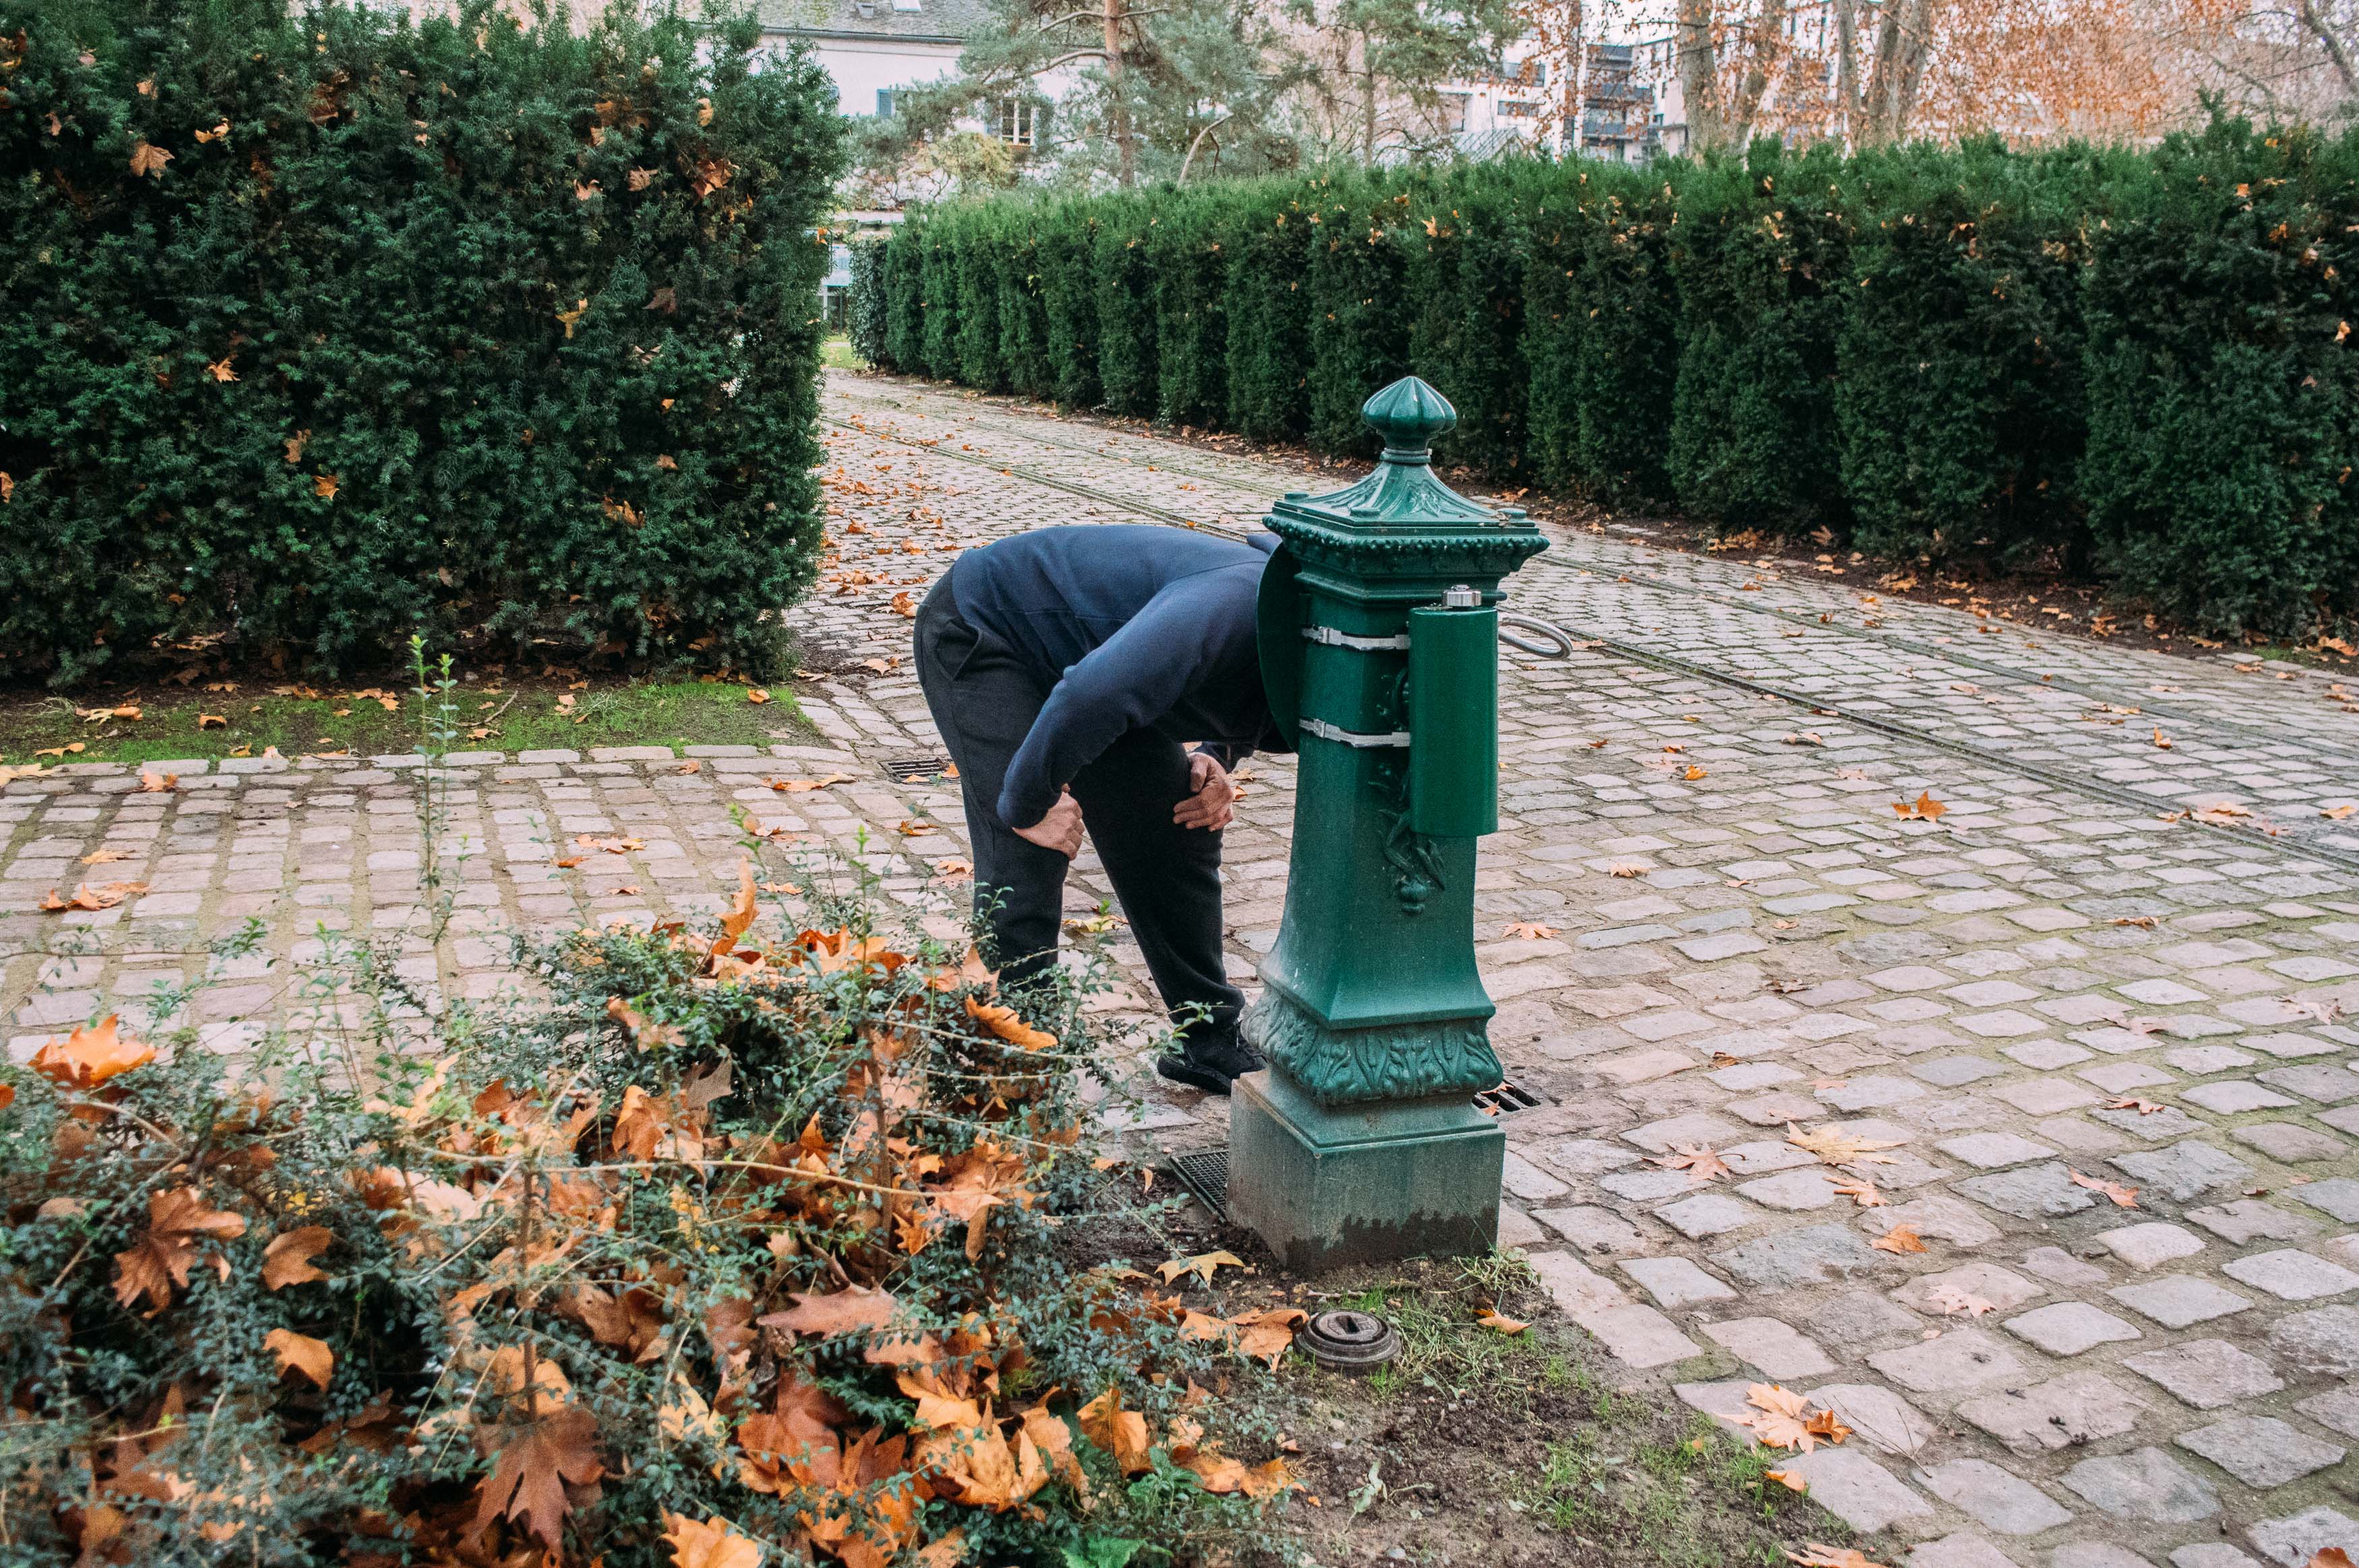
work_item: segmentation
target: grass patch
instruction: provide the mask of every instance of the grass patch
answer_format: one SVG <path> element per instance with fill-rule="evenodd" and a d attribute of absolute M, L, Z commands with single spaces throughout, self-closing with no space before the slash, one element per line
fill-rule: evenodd
<path fill-rule="evenodd" d="M 1730 1563 L 1778 1563 L 1783 1558 L 1773 1535 L 1731 1536 L 1727 1524 L 1749 1517 L 1768 1527 L 1797 1502 L 1794 1493 L 1765 1476 L 1779 1456 L 1744 1449 L 1708 1418 L 1697 1417 L 1673 1436 L 1584 1429 L 1549 1444 L 1524 1504 L 1537 1521 L 1552 1530 L 1579 1537 L 1634 1541 L 1647 1561 L 1679 1568 L 1719 1568 Z"/>
<path fill-rule="evenodd" d="M 868 362 L 856 354 L 850 344 L 848 336 L 837 335 L 823 340 L 821 346 L 821 360 L 824 366 L 836 369 L 857 370 L 868 368 Z"/>
<path fill-rule="evenodd" d="M 150 687 L 82 704 L 55 696 L 0 697 L 0 764 L 212 759 L 278 752 L 284 755 L 348 752 L 358 756 L 419 751 L 429 715 L 419 694 L 402 686 L 317 687 L 280 682 L 207 682 L 208 688 Z M 533 681 L 465 678 L 451 696 L 458 708 L 453 750 L 514 751 L 636 745 L 751 744 L 807 741 L 812 736 L 788 692 L 773 689 L 768 702 L 753 702 L 745 686 L 697 680 Z"/>

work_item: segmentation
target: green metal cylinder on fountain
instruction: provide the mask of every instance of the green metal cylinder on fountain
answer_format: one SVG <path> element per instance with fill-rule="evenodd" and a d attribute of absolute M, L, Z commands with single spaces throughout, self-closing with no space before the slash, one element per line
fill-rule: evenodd
<path fill-rule="evenodd" d="M 1272 711 L 1300 753 L 1288 894 L 1278 939 L 1260 969 L 1264 990 L 1245 1022 L 1270 1065 L 1239 1081 L 1233 1099 L 1228 1207 L 1295 1269 L 1488 1249 L 1495 1239 L 1504 1134 L 1471 1100 L 1502 1080 L 1486 1033 L 1494 1009 L 1475 968 L 1473 920 L 1477 838 L 1496 828 L 1498 583 L 1547 545 L 1519 508 L 1486 508 L 1454 492 L 1431 471 L 1430 443 L 1455 426 L 1453 409 L 1431 385 L 1409 376 L 1371 396 L 1363 416 L 1385 444 L 1375 470 L 1341 492 L 1287 495 L 1265 521 L 1283 540 L 1263 579 L 1259 653 Z"/>

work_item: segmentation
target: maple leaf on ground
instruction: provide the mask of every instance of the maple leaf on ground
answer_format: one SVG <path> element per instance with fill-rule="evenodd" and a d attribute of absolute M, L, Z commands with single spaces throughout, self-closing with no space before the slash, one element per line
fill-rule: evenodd
<path fill-rule="evenodd" d="M 2117 916 L 2111 923 L 2115 925 L 2138 927 L 2146 929 L 2154 929 L 2157 925 L 2156 917 L 2149 915 Z"/>
<path fill-rule="evenodd" d="M 1942 1285 L 1935 1289 L 1930 1298 L 1932 1305 L 1944 1315 L 1960 1315 L 1977 1318 L 1997 1309 L 1995 1303 L 1951 1285 Z"/>
<path fill-rule="evenodd" d="M 510 1433 L 499 1446 L 493 1473 L 480 1484 L 473 1533 L 478 1537 L 501 1519 L 519 1519 L 552 1556 L 560 1551 L 562 1525 L 571 1507 L 566 1486 L 587 1486 L 605 1474 L 597 1446 L 597 1422 L 592 1412 L 578 1406 L 568 1406 L 543 1419 Z"/>
<path fill-rule="evenodd" d="M 1143 1414 L 1123 1409 L 1119 1389 L 1110 1388 L 1079 1410 L 1078 1423 L 1084 1437 L 1112 1455 L 1125 1475 L 1136 1475 L 1152 1467 L 1148 1454 L 1148 1434 Z"/>
<path fill-rule="evenodd" d="M 712 952 L 715 957 L 732 951 L 737 940 L 751 925 L 757 913 L 756 881 L 750 861 L 741 860 L 736 897 L 731 908 L 725 912 L 721 922 L 721 935 L 713 943 Z"/>
<path fill-rule="evenodd" d="M 1292 1345 L 1296 1330 L 1308 1320 L 1308 1314 L 1299 1308 L 1275 1308 L 1239 1314 L 1227 1321 L 1240 1331 L 1236 1347 L 1241 1354 L 1259 1359 L 1274 1369 Z"/>
<path fill-rule="evenodd" d="M 185 1288 L 198 1241 L 204 1238 L 225 1240 L 244 1235 L 248 1222 L 237 1214 L 208 1208 L 193 1186 L 150 1194 L 148 1228 L 130 1249 L 114 1256 L 119 1271 L 114 1288 L 118 1303 L 127 1308 L 144 1294 L 152 1303 L 151 1314 L 169 1304 L 174 1286 Z"/>
<path fill-rule="evenodd" d="M 775 791 L 782 793 L 802 793 L 824 789 L 837 784 L 852 782 L 853 775 L 839 773 L 828 774 L 816 779 L 791 778 L 766 780 L 767 785 Z"/>
<path fill-rule="evenodd" d="M 275 1292 L 293 1284 L 323 1281 L 331 1277 L 312 1265 L 311 1260 L 335 1242 L 334 1233 L 326 1227 L 311 1226 L 287 1231 L 273 1238 L 265 1250 L 262 1277 L 266 1289 Z"/>
<path fill-rule="evenodd" d="M 897 1303 L 889 1292 L 853 1285 L 833 1293 L 789 1292 L 795 1307 L 764 1315 L 756 1321 L 762 1326 L 787 1329 L 796 1333 L 828 1336 L 865 1330 L 882 1329 L 891 1320 Z"/>
<path fill-rule="evenodd" d="M 2340 1547 L 2324 1547 L 2317 1551 L 2307 1564 L 2307 1568 L 2354 1568 L 2353 1560 L 2345 1550 Z"/>
<path fill-rule="evenodd" d="M 2098 1178 L 2087 1176 L 2068 1167 L 2068 1175 L 2073 1184 L 2102 1194 L 2120 1207 L 2132 1208 L 2139 1206 L 2136 1200 L 2138 1189 Z"/>
<path fill-rule="evenodd" d="M 701 1524 L 689 1516 L 667 1511 L 662 1515 L 666 1529 L 662 1538 L 670 1549 L 673 1568 L 758 1568 L 762 1556 L 761 1543 L 737 1531 L 732 1522 L 717 1516 Z"/>
<path fill-rule="evenodd" d="M 766 704 L 772 700 L 770 694 L 766 688 L 749 688 L 747 692 L 747 699 L 750 704 L 757 705 Z"/>
<path fill-rule="evenodd" d="M 1858 1207 L 1886 1206 L 1887 1200 L 1872 1182 L 1864 1178 L 1854 1179 L 1834 1184 L 1832 1189 L 1837 1195 L 1852 1197 Z"/>
<path fill-rule="evenodd" d="M 1652 1162 L 1664 1168 L 1687 1170 L 1691 1184 L 1701 1184 L 1733 1173 L 1719 1153 L 1706 1145 L 1678 1144 L 1671 1153 L 1649 1157 Z"/>
<path fill-rule="evenodd" d="M 1900 1146 L 1898 1141 L 1867 1139 L 1850 1134 L 1832 1127 L 1804 1132 L 1790 1121 L 1787 1127 L 1787 1142 L 1812 1153 L 1824 1163 L 1838 1165 L 1861 1164 L 1895 1164 L 1893 1158 L 1879 1152 Z"/>
<path fill-rule="evenodd" d="M 291 1370 L 299 1373 L 323 1390 L 330 1382 L 334 1358 L 332 1347 L 324 1341 L 282 1328 L 271 1329 L 266 1336 L 265 1346 L 277 1356 L 281 1376 Z"/>
<path fill-rule="evenodd" d="M 1609 864 L 1607 871 L 1609 875 L 1615 878 L 1636 878 L 1655 868 L 1646 864 L 1636 862 L 1616 862 Z"/>
<path fill-rule="evenodd" d="M 1759 1442 L 1767 1446 L 1810 1451 L 1818 1437 L 1810 1428 L 1809 1397 L 1773 1384 L 1753 1384 L 1747 1388 L 1746 1400 L 1750 1410 L 1723 1418 L 1751 1429 Z"/>
<path fill-rule="evenodd" d="M 937 874 L 946 881 L 955 883 L 971 880 L 973 869 L 972 862 L 953 857 L 936 860 L 932 863 Z"/>
<path fill-rule="evenodd" d="M 1553 937 L 1560 934 L 1558 928 L 1535 923 L 1521 922 L 1509 924 L 1505 929 L 1505 935 L 1511 939 L 1532 940 L 1542 940 Z"/>
<path fill-rule="evenodd" d="M 1927 1252 L 1927 1247 L 1911 1224 L 1895 1225 L 1887 1233 L 1871 1239 L 1870 1246 L 1875 1249 L 1900 1254 Z"/>
<path fill-rule="evenodd" d="M 1885 1568 L 1854 1548 L 1831 1546 L 1813 1541 L 1806 1543 L 1804 1553 L 1787 1552 L 1788 1561 L 1805 1568 Z"/>
<path fill-rule="evenodd" d="M 2107 1102 L 2107 1108 L 2135 1110 L 2141 1116 L 2154 1114 L 2165 1108 L 2161 1104 L 2133 1097 L 2122 1097 Z"/>
<path fill-rule="evenodd" d="M 1513 1336 L 1526 1332 L 1530 1326 L 1528 1322 L 1506 1316 L 1494 1308 L 1484 1312 L 1475 1320 L 1479 1325 L 1490 1328 L 1506 1336 Z"/>
<path fill-rule="evenodd" d="M 1806 1493 L 1808 1489 L 1808 1481 L 1798 1473 L 1785 1470 L 1769 1469 L 1764 1471 L 1764 1478 L 1780 1484 L 1798 1493 Z"/>
<path fill-rule="evenodd" d="M 1180 1260 L 1170 1260 L 1158 1265 L 1158 1271 L 1166 1283 L 1170 1283 L 1182 1275 L 1193 1273 L 1206 1285 L 1210 1285 L 1217 1269 L 1223 1265 L 1243 1269 L 1246 1266 L 1243 1260 L 1225 1249 Z"/>
<path fill-rule="evenodd" d="M 897 615 L 913 618 L 917 612 L 918 606 L 910 594 L 905 589 L 896 593 L 890 603 L 890 609 Z"/>
<path fill-rule="evenodd" d="M 110 1014 L 95 1026 L 78 1026 L 64 1040 L 51 1039 L 36 1053 L 30 1064 L 33 1070 L 69 1088 L 88 1089 L 155 1059 L 155 1050 L 141 1041 L 123 1037 L 119 1032 L 119 1015 Z"/>

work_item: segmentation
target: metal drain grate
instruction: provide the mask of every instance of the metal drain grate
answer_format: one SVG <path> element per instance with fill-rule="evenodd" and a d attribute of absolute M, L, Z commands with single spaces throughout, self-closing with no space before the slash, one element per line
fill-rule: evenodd
<path fill-rule="evenodd" d="M 951 766 L 950 758 L 945 754 L 931 753 L 885 759 L 883 767 L 893 782 L 905 784 L 930 781 L 948 773 Z"/>
<path fill-rule="evenodd" d="M 1229 1175 L 1229 1160 L 1225 1146 L 1172 1156 L 1169 1169 L 1177 1181 L 1224 1221 L 1229 1218 L 1225 1199 Z"/>
<path fill-rule="evenodd" d="M 1503 1079 L 1499 1086 L 1476 1093 L 1473 1098 L 1476 1108 L 1495 1117 L 1502 1117 L 1542 1106 L 1547 1102 L 1543 1098 L 1509 1079 Z"/>

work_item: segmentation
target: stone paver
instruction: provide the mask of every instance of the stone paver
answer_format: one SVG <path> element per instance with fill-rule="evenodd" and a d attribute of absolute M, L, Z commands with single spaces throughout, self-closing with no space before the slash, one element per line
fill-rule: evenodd
<path fill-rule="evenodd" d="M 1839 1412 L 1856 1435 L 1792 1460 L 1820 1501 L 1863 1530 L 1898 1530 L 1920 1568 L 2236 1568 L 2354 1543 L 2344 1445 L 2359 1436 L 2359 824 L 2322 809 L 2359 798 L 2359 708 L 2317 676 L 2114 648 L 1955 606 L 1883 600 L 1865 565 L 1831 557 L 1821 571 L 1660 547 L 1642 524 L 1573 530 L 1509 584 L 1511 608 L 1561 622 L 1585 643 L 1568 661 L 1502 660 L 1501 832 L 1484 841 L 1476 903 L 1495 1045 L 1510 1076 L 1543 1103 L 1505 1119 L 1513 1156 L 1504 1222 L 1566 1314 L 1630 1370 L 1736 1409 L 1749 1379 L 1788 1379 Z M 892 597 L 919 594 L 959 548 L 1032 526 L 1187 518 L 1212 528 L 1249 526 L 1280 490 L 1331 487 L 1357 469 L 1304 470 L 881 379 L 832 378 L 825 406 L 831 563 L 795 620 L 810 678 L 792 683 L 810 728 L 781 719 L 766 754 L 678 758 L 663 747 L 451 756 L 429 781 L 420 757 L 253 759 L 181 766 L 178 791 L 136 795 L 124 769 L 67 765 L 0 790 L 0 1000 L 18 1061 L 63 1027 L 212 974 L 187 1014 L 214 1049 L 235 1050 L 272 1022 L 330 1027 L 342 1001 L 303 989 L 336 941 L 379 940 L 429 1007 L 513 990 L 504 935 L 716 913 L 744 852 L 733 806 L 788 836 L 759 840 L 764 880 L 788 882 L 799 853 L 858 859 L 889 898 L 950 931 L 965 839 L 957 784 L 921 765 L 937 752 Z M 1248 986 L 1282 910 L 1295 772 L 1290 758 L 1256 758 L 1224 850 L 1230 972 Z M 1167 1149 L 1221 1142 L 1226 1107 L 1148 1079 L 1109 1119 Z M 1785 1141 L 1788 1124 L 1888 1143 L 1878 1161 L 1831 1166 Z M 44 914 L 41 894 L 94 879 L 147 884 L 111 910 Z M 1676 1141 L 1711 1144 L 1734 1173 L 1705 1185 L 1647 1162 Z M 1144 1016 L 1151 989 L 1121 928 L 1100 937 L 1124 976 L 1108 1009 Z M 1077 917 L 1112 895 L 1085 849 L 1069 896 Z M 250 917 L 266 935 L 244 957 L 207 953 Z M 449 932 L 432 941 L 430 868 L 450 893 Z M 788 795 L 768 778 L 848 779 Z M 1925 1249 L 1873 1246 L 1904 1224 Z M 1938 816 L 1895 813 L 1928 795 Z"/>

